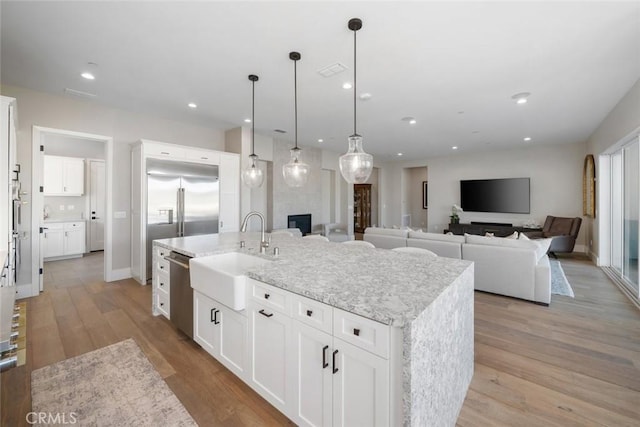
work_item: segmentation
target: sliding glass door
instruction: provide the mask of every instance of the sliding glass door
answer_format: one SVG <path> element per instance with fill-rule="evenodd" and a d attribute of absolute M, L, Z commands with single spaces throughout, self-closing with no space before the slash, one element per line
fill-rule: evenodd
<path fill-rule="evenodd" d="M 640 204 L 640 147 L 637 139 L 611 155 L 611 266 L 622 279 L 625 284 L 635 296 L 640 296 L 640 289 L 638 267 Z"/>

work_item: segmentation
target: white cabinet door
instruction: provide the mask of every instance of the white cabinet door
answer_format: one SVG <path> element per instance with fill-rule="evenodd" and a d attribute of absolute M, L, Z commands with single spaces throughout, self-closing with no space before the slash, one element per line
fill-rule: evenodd
<path fill-rule="evenodd" d="M 302 426 L 329 426 L 332 422 L 332 367 L 331 362 L 333 338 L 327 333 L 306 325 L 298 321 L 293 321 L 294 351 L 295 385 L 297 398 L 295 404 L 294 422 Z"/>
<path fill-rule="evenodd" d="M 193 305 L 194 321 L 194 340 L 211 355 L 215 355 L 217 347 L 216 340 L 216 326 L 219 321 L 217 317 L 217 304 L 214 300 L 194 290 L 194 301 Z"/>
<path fill-rule="evenodd" d="M 251 386 L 257 390 L 260 395 L 285 414 L 291 413 L 295 402 L 294 394 L 295 388 L 293 384 L 294 376 L 291 353 L 292 345 L 291 335 L 292 319 L 278 312 L 259 304 L 251 303 L 247 306 L 249 324 L 251 371 L 249 380 Z"/>
<path fill-rule="evenodd" d="M 45 155 L 44 158 L 43 177 L 44 195 L 69 196 L 81 196 L 84 192 L 84 159 Z"/>
<path fill-rule="evenodd" d="M 336 427 L 360 425 L 365 426 L 389 426 L 389 368 L 388 361 L 334 337 L 334 349 L 332 353 L 333 391 L 333 426 Z"/>
<path fill-rule="evenodd" d="M 247 344 L 247 318 L 219 303 L 219 311 L 216 316 L 220 323 L 216 325 L 218 334 L 217 345 L 218 350 L 216 358 L 231 371 L 241 378 L 244 378 L 246 374 Z"/>
<path fill-rule="evenodd" d="M 43 258 L 47 258 L 60 256 L 64 255 L 64 231 L 61 229 L 52 229 L 48 230 L 44 230 L 42 242 L 43 242 Z"/>
<path fill-rule="evenodd" d="M 226 154 L 220 153 L 220 166 L 219 170 L 220 180 L 220 201 L 219 232 L 232 232 L 239 231 L 240 202 L 240 192 L 239 188 L 240 178 L 240 169 L 239 156 L 236 154 Z"/>
<path fill-rule="evenodd" d="M 45 155 L 44 158 L 43 177 L 44 195 L 62 195 L 64 192 L 63 176 L 62 172 L 63 166 L 63 157 Z"/>
<path fill-rule="evenodd" d="M 84 253 L 86 248 L 86 230 L 84 222 L 72 222 L 63 224 L 64 236 L 64 255 L 75 255 Z"/>
<path fill-rule="evenodd" d="M 82 195 L 84 192 L 84 160 L 80 158 L 64 158 L 62 174 L 63 174 L 63 192 L 67 195 Z"/>

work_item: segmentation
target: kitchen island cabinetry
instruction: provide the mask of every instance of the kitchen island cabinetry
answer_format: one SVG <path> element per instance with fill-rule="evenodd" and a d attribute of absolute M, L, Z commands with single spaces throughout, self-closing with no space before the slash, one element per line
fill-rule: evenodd
<path fill-rule="evenodd" d="M 247 319 L 244 312 L 237 312 L 232 310 L 215 300 L 197 291 L 194 291 L 194 340 L 199 344 L 210 354 L 241 379 L 245 379 L 247 352 Z"/>
<path fill-rule="evenodd" d="M 238 327 L 232 338 L 237 354 L 246 354 L 244 372 L 237 375 L 263 397 L 299 425 L 315 426 L 326 425 L 346 426 L 455 425 L 473 374 L 473 264 L 467 261 L 440 257 L 430 258 L 379 249 L 370 249 L 363 258 L 362 249 L 330 242 L 321 242 L 274 234 L 271 244 L 279 248 L 279 256 L 259 255 L 259 233 L 221 233 L 214 235 L 158 240 L 153 244 L 194 257 L 237 252 L 269 260 L 244 269 L 246 309 L 230 313 L 246 319 L 246 328 Z M 196 338 L 207 351 L 224 363 L 216 345 L 224 347 L 214 330 L 205 330 L 218 321 L 225 322 L 224 312 L 215 301 L 196 301 Z M 199 284 L 200 292 L 208 292 L 206 286 Z M 239 241 L 245 241 L 245 247 L 240 248 Z"/>

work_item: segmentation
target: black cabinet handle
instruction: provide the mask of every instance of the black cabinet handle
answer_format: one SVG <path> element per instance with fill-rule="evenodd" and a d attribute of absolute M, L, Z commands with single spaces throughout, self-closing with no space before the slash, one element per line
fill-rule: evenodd
<path fill-rule="evenodd" d="M 260 312 L 259 313 L 265 316 L 266 317 L 272 317 L 274 313 L 268 314 L 262 309 L 258 311 Z"/>
<path fill-rule="evenodd" d="M 306 310 L 306 312 L 307 316 L 311 317 L 313 312 L 312 310 Z"/>
<path fill-rule="evenodd" d="M 335 350 L 333 353 L 332 357 L 333 367 L 333 374 L 337 373 L 338 372 L 338 368 L 336 366 L 336 356 L 338 352 L 338 350 Z"/>
<path fill-rule="evenodd" d="M 217 315 L 219 312 L 220 311 L 216 309 L 214 313 L 213 321 L 214 325 L 216 325 L 220 323 L 217 319 Z"/>
<path fill-rule="evenodd" d="M 354 328 L 353 331 L 354 335 L 359 336 L 360 334 L 360 329 L 356 328 Z"/>
<path fill-rule="evenodd" d="M 270 294 L 266 293 L 265 292 L 264 297 L 265 299 L 269 299 L 270 298 Z"/>
<path fill-rule="evenodd" d="M 326 350 L 328 350 L 329 346 L 327 345 L 323 347 L 322 352 L 322 367 L 323 369 L 329 366 L 328 362 L 326 360 Z"/>
<path fill-rule="evenodd" d="M 212 308 L 210 312 L 210 318 L 211 322 L 212 322 L 216 321 L 214 319 L 214 314 L 216 309 L 214 308 Z"/>

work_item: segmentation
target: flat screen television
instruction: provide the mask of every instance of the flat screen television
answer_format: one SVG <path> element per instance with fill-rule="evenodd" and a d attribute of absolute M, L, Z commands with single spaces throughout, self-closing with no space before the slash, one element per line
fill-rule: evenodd
<path fill-rule="evenodd" d="M 530 214 L 530 178 L 509 178 L 505 179 L 460 180 L 461 205 L 462 211 L 475 212 L 486 212 Z"/>
<path fill-rule="evenodd" d="M 298 215 L 288 215 L 287 224 L 288 222 L 288 228 L 299 228 L 303 236 L 311 233 L 311 224 L 312 226 L 311 218 L 311 214 L 300 214 Z"/>

